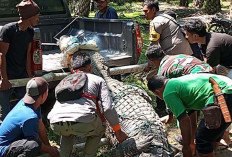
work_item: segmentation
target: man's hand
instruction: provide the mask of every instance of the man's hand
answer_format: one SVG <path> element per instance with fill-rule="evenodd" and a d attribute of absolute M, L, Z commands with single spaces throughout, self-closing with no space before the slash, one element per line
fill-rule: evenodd
<path fill-rule="evenodd" d="M 0 53 L 0 74 L 1 72 L 2 60 L 2 53 Z"/>
<path fill-rule="evenodd" d="M 125 140 L 127 139 L 127 135 L 122 131 L 121 130 L 121 129 L 117 131 L 116 130 L 115 135 L 116 137 L 119 142 L 121 143 Z"/>
<path fill-rule="evenodd" d="M 7 80 L 3 79 L 1 83 L 0 81 L 0 90 L 7 90 L 11 88 L 12 86 L 12 84 Z"/>
<path fill-rule="evenodd" d="M 50 147 L 49 155 L 52 157 L 59 157 L 60 155 L 60 154 L 57 148 L 53 146 L 54 147 Z"/>
<path fill-rule="evenodd" d="M 28 73 L 28 77 L 31 78 L 35 77 L 34 76 L 32 73 Z"/>
<path fill-rule="evenodd" d="M 148 66 L 146 67 L 145 67 L 143 71 L 145 72 L 149 72 L 152 68 L 153 67 Z"/>
<path fill-rule="evenodd" d="M 196 154 L 196 145 L 194 144 L 190 144 L 190 148 L 193 156 L 197 155 Z"/>
<path fill-rule="evenodd" d="M 172 123 L 174 120 L 174 116 L 172 115 L 167 115 L 165 116 L 160 118 L 161 122 L 165 123 L 166 124 Z"/>

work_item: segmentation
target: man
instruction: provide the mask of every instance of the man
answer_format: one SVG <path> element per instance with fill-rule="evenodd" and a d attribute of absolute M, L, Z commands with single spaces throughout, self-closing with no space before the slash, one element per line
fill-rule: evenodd
<path fill-rule="evenodd" d="M 198 19 L 193 19 L 188 21 L 184 24 L 184 28 L 186 31 L 186 37 L 190 43 L 197 43 L 201 44 L 202 50 L 204 56 L 204 60 L 211 66 L 213 67 L 214 71 L 218 74 L 226 76 L 230 78 L 232 78 L 232 36 L 222 33 L 208 33 L 206 30 L 206 24 L 200 20 Z M 230 145 L 231 142 L 229 136 L 229 131 L 231 127 L 227 129 L 223 138 L 227 145 Z"/>
<path fill-rule="evenodd" d="M 215 32 L 210 33 L 206 32 L 206 24 L 200 20 L 198 19 L 193 19 L 188 21 L 184 24 L 184 28 L 186 31 L 186 37 L 190 43 L 198 43 L 202 45 L 202 47 L 206 47 L 206 48 L 203 52 L 205 56 L 205 60 L 209 65 L 213 67 L 214 70 L 218 71 L 216 67 L 219 65 L 224 66 L 228 73 L 231 71 L 231 75 L 232 73 L 231 69 L 232 67 L 232 36 L 222 33 L 213 33 Z M 231 76 L 227 76 L 231 78 L 232 78 L 232 75 Z"/>
<path fill-rule="evenodd" d="M 156 76 L 149 79 L 148 84 L 148 88 L 156 95 L 160 98 L 164 100 L 167 106 L 173 113 L 177 118 L 180 124 L 181 133 L 183 138 L 183 148 L 182 150 L 184 157 L 192 157 L 194 153 L 194 144 L 191 144 L 191 140 L 194 133 L 191 129 L 191 121 L 188 112 L 195 110 L 202 110 L 206 106 L 210 104 L 214 103 L 214 91 L 212 85 L 209 81 L 210 76 L 215 80 L 222 90 L 225 96 L 225 99 L 230 112 L 232 114 L 232 84 L 231 80 L 227 77 L 219 75 L 209 74 L 193 74 L 171 79 L 169 80 L 162 76 Z M 200 157 L 214 157 L 214 147 L 216 143 L 220 141 L 226 129 L 231 123 L 227 123 L 222 119 L 220 127 L 216 129 L 208 129 L 205 125 L 204 119 L 202 119 L 197 129 L 195 140 L 196 144 L 196 149 L 198 152 Z"/>
<path fill-rule="evenodd" d="M 57 135 L 62 135 L 61 140 L 61 157 L 69 157 L 71 154 L 73 145 L 75 141 L 74 135 L 80 137 L 87 137 L 84 152 L 85 156 L 96 156 L 95 154 L 98 148 L 98 145 L 102 136 L 105 132 L 105 125 L 101 116 L 102 114 L 112 127 L 119 142 L 123 142 L 127 137 L 125 133 L 121 131 L 118 116 L 115 110 L 112 105 L 112 101 L 106 84 L 104 80 L 100 77 L 92 74 L 92 69 L 90 56 L 85 53 L 80 52 L 76 52 L 72 57 L 71 61 L 72 73 L 76 73 L 82 71 L 86 73 L 88 79 L 83 88 L 84 94 L 92 97 L 96 97 L 101 103 L 103 109 L 100 114 L 97 110 L 97 104 L 96 100 L 90 98 L 84 97 L 74 100 L 61 102 L 57 101 L 48 116 L 49 121 L 50 119 L 51 127 Z"/>
<path fill-rule="evenodd" d="M 113 8 L 108 6 L 109 0 L 95 0 L 97 4 L 97 9 L 98 7 L 99 11 L 95 13 L 95 18 L 111 19 L 118 19 L 118 16 L 116 10 Z"/>
<path fill-rule="evenodd" d="M 183 53 L 183 54 L 192 55 L 193 53 L 191 48 L 188 42 L 185 38 L 181 30 L 179 25 L 177 23 L 174 18 L 166 14 L 161 14 L 159 11 L 159 6 L 158 1 L 145 1 L 143 5 L 143 11 L 146 19 L 148 20 L 152 20 L 150 23 L 150 36 L 149 40 L 151 41 L 151 45 L 155 45 L 159 44 L 164 51 L 166 55 L 173 55 Z"/>
<path fill-rule="evenodd" d="M 205 73 L 212 73 L 213 69 L 206 63 L 192 56 L 184 55 L 185 54 L 173 55 L 165 55 L 164 53 L 159 46 L 155 45 L 148 47 L 146 54 L 150 64 L 154 67 L 158 68 L 158 74 L 156 75 L 161 75 L 167 78 L 175 78 L 186 75 L 190 74 Z M 193 110 L 193 111 L 189 112 L 189 116 L 191 120 L 192 127 L 192 131 L 195 132 L 197 127 L 197 112 Z M 157 97 L 157 107 L 165 109 L 165 103 Z M 171 122 L 173 117 L 172 114 L 169 113 L 168 119 L 165 119 L 167 123 Z M 194 139 L 195 135 L 191 140 L 192 143 L 194 143 Z M 178 136 L 176 136 L 176 138 L 181 138 Z"/>
<path fill-rule="evenodd" d="M 213 69 L 206 63 L 192 56 L 184 55 L 185 54 L 173 55 L 165 55 L 163 51 L 159 46 L 155 45 L 153 45 L 148 48 L 146 52 L 146 57 L 148 58 L 150 66 L 158 68 L 158 75 L 160 75 L 164 76 L 168 78 L 174 78 L 189 74 L 202 73 L 202 72 L 207 73 L 212 73 L 213 71 Z"/>
<path fill-rule="evenodd" d="M 21 3 L 17 4 L 17 6 L 20 18 L 18 22 L 15 22 L 4 25 L 0 33 L 0 51 L 2 54 L 1 75 L 0 94 L 0 123 L 4 118 L 10 110 L 10 106 L 9 102 L 12 94 L 14 92 L 19 100 L 24 96 L 25 92 L 25 87 L 12 88 L 12 86 L 9 80 L 14 79 L 19 79 L 23 78 L 32 77 L 31 64 L 30 58 L 31 44 L 33 37 L 34 32 L 32 26 L 36 26 L 39 20 L 39 12 L 40 10 L 37 4 L 31 0 L 23 0 Z"/>
<path fill-rule="evenodd" d="M 190 44 L 190 46 L 193 52 L 192 56 L 193 56 L 201 60 L 203 60 L 203 55 L 202 57 L 201 51 L 198 45 L 198 43 L 193 43 L 195 44 Z M 174 14 L 176 13 L 170 10 L 168 10 L 163 13 L 166 14 L 167 14 L 172 17 L 176 20 L 176 16 L 178 15 Z M 184 35 L 185 37 L 185 34 L 183 28 L 180 26 L 182 30 L 182 32 Z"/>
<path fill-rule="evenodd" d="M 46 134 L 46 130 L 41 118 L 41 107 L 40 105 L 44 103 L 47 98 L 48 94 L 48 84 L 43 78 L 39 77 L 35 77 L 28 82 L 26 88 L 26 93 L 22 100 L 20 100 L 17 104 L 9 113 L 4 120 L 1 126 L 0 131 L 0 157 L 9 157 L 7 156 L 14 157 L 22 156 L 29 157 L 34 157 L 42 153 L 48 153 L 52 157 L 59 157 L 59 153 L 57 148 L 53 147 L 50 145 Z"/>

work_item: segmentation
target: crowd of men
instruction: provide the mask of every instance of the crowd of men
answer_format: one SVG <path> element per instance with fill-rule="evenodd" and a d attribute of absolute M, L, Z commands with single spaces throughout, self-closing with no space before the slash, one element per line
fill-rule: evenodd
<path fill-rule="evenodd" d="M 67 157 L 71 155 L 75 137 L 83 137 L 87 138 L 84 150 L 84 156 L 90 157 L 95 156 L 100 140 L 104 133 L 106 128 L 105 121 L 107 120 L 112 128 L 118 141 L 122 142 L 127 139 L 127 135 L 121 130 L 118 116 L 115 110 L 105 81 L 100 77 L 92 74 L 92 69 L 90 56 L 84 52 L 75 53 L 72 57 L 71 62 L 71 75 L 63 80 L 56 88 L 57 92 L 61 89 L 70 84 L 74 87 L 77 83 L 78 77 L 85 78 L 87 82 L 83 83 L 83 92 L 80 98 L 71 98 L 67 97 L 65 100 L 57 99 L 52 109 L 48 115 L 51 129 L 61 137 L 60 150 L 55 147 L 50 145 L 42 119 L 41 106 L 47 98 L 48 94 L 48 83 L 42 77 L 32 77 L 30 57 L 31 43 L 33 39 L 34 32 L 32 27 L 38 24 L 40 9 L 34 1 L 30 0 L 24 0 L 16 5 L 19 13 L 19 21 L 4 25 L 0 33 L 0 72 L 1 76 L 0 93 L 0 157 L 12 156 L 10 157 L 22 156 L 33 157 L 46 153 L 53 157 Z M 159 5 L 158 1 L 145 1 L 142 9 L 147 20 L 152 20 L 150 23 L 150 45 L 146 51 L 146 55 L 150 66 L 158 71 L 148 79 L 147 87 L 160 99 L 163 100 L 166 106 L 176 118 L 178 121 L 181 132 L 183 149 L 182 150 L 184 157 L 192 157 L 197 154 L 201 157 L 214 157 L 217 146 L 226 131 L 225 141 L 230 144 L 227 128 L 230 126 L 232 110 L 232 65 L 232 36 L 220 33 L 210 33 L 206 31 L 206 24 L 202 21 L 198 19 L 193 19 L 186 22 L 183 28 L 178 24 L 175 18 L 175 14 L 165 13 L 159 12 Z M 95 18 L 114 19 L 118 19 L 117 12 L 113 8 L 108 6 L 109 0 L 96 0 L 97 8 L 100 10 L 95 14 Z M 21 87 L 13 88 L 9 80 L 14 79 L 27 78 L 31 78 L 25 87 Z M 10 99 L 13 92 L 15 93 L 19 101 L 12 110 L 10 107 Z M 198 126 L 198 111 L 203 111 L 204 116 Z M 172 121 L 173 116 L 170 116 L 167 122 Z M 99 102 L 103 109 L 99 110 Z M 192 45 L 197 45 L 198 50 Z"/>
<path fill-rule="evenodd" d="M 200 120 L 200 123 L 197 127 L 197 111 L 205 110 L 209 111 L 210 106 L 216 106 L 221 105 L 222 99 L 228 108 L 226 112 L 231 113 L 232 108 L 231 101 L 231 88 L 232 90 L 231 73 L 232 37 L 226 34 L 218 33 L 210 33 L 206 31 L 206 24 L 202 21 L 198 19 L 193 19 L 186 22 L 182 28 L 177 24 L 173 17 L 167 14 L 160 14 L 159 11 L 158 2 L 152 2 L 148 1 L 144 3 L 143 9 L 146 19 L 153 19 L 150 25 L 150 37 L 151 45 L 147 50 L 146 55 L 152 67 L 158 69 L 158 73 L 150 78 L 148 80 L 148 87 L 156 96 L 164 101 L 168 110 L 169 108 L 179 122 L 181 131 L 183 148 L 182 150 L 184 157 L 191 157 L 197 154 L 201 157 L 214 157 L 216 149 L 225 132 L 227 136 L 225 141 L 230 144 L 229 134 L 227 129 L 231 122 L 231 120 L 226 120 L 224 112 L 219 111 L 220 115 L 218 118 L 215 111 L 212 112 L 216 119 L 211 118 L 215 122 L 220 118 L 220 125 L 214 128 L 208 127 L 208 118 L 206 114 L 204 114 L 204 118 Z M 194 57 L 196 49 L 192 49 L 191 51 L 185 49 L 191 44 L 198 44 L 201 51 L 202 61 L 201 61 Z M 220 92 L 214 88 L 215 84 L 211 84 L 210 80 L 214 79 L 220 90 L 221 97 L 218 99 L 219 95 L 214 92 Z M 183 28 L 185 33 L 179 33 Z M 229 113 L 228 117 L 232 118 Z M 170 119 L 166 121 L 171 121 Z"/>

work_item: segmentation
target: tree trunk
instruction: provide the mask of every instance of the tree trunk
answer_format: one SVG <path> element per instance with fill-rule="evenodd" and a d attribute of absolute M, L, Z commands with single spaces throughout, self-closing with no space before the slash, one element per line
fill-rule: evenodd
<path fill-rule="evenodd" d="M 126 2 L 126 0 L 111 0 L 111 2 L 117 3 L 119 5 L 124 5 Z"/>
<path fill-rule="evenodd" d="M 232 0 L 230 2 L 230 19 L 232 19 Z"/>
<path fill-rule="evenodd" d="M 181 6 L 188 7 L 189 2 L 187 1 L 189 0 L 180 0 L 179 6 L 180 5 Z"/>
<path fill-rule="evenodd" d="M 197 8 L 202 8 L 204 3 L 204 0 L 194 0 L 193 2 L 193 6 Z"/>
<path fill-rule="evenodd" d="M 79 1 L 76 7 L 75 11 L 75 15 L 77 15 L 83 17 L 88 17 L 89 16 L 90 8 L 90 0 L 79 0 Z"/>
<path fill-rule="evenodd" d="M 221 11 L 221 5 L 220 0 L 208 0 L 204 2 L 204 5 L 202 9 L 204 10 L 202 11 L 208 14 L 213 14 L 217 13 Z"/>

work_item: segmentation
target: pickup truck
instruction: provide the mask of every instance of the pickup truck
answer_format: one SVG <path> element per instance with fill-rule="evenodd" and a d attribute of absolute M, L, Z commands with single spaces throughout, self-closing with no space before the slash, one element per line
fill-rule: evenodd
<path fill-rule="evenodd" d="M 86 38 L 91 39 L 97 39 L 96 42 L 99 48 L 101 54 L 105 59 L 111 67 L 127 65 L 133 64 L 137 64 L 141 52 L 142 42 L 141 35 L 137 21 L 114 19 L 115 20 L 96 19 L 77 17 L 75 18 L 71 16 L 66 0 L 34 0 L 39 6 L 41 10 L 40 15 L 40 23 L 35 27 L 39 28 L 42 45 L 43 53 L 43 74 L 51 72 L 56 73 L 68 71 L 60 64 L 61 53 L 56 43 L 62 35 L 68 35 L 77 36 L 79 32 L 82 32 Z M 0 29 L 4 24 L 18 20 L 18 13 L 15 6 L 22 0 L 0 0 Z M 54 103 L 54 88 L 60 80 L 49 82 L 50 93 L 48 98 L 47 103 L 52 104 Z"/>

